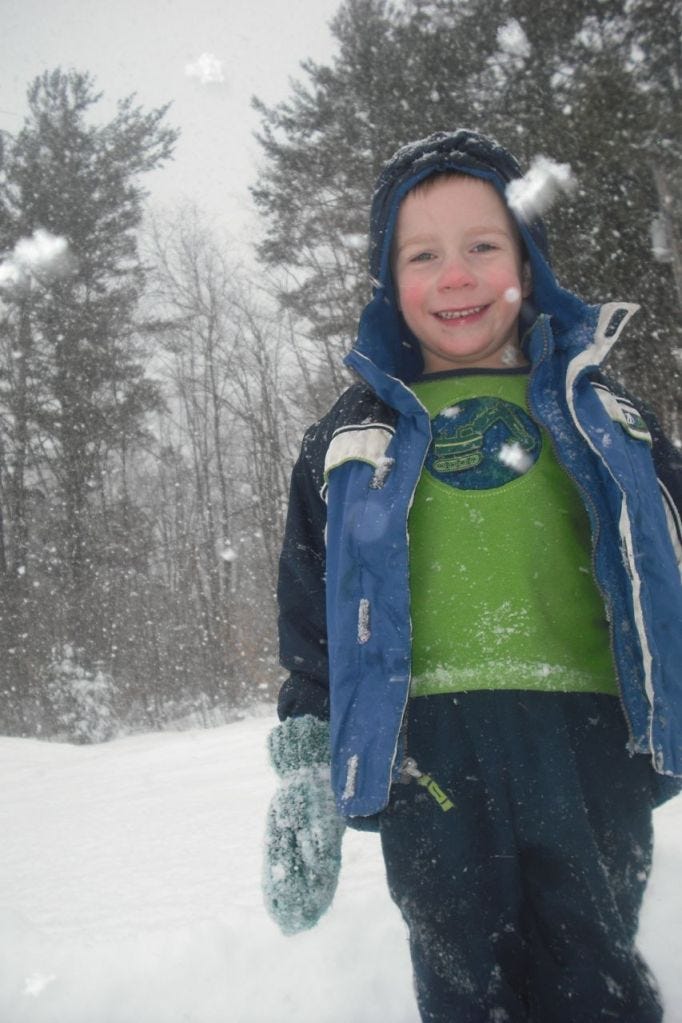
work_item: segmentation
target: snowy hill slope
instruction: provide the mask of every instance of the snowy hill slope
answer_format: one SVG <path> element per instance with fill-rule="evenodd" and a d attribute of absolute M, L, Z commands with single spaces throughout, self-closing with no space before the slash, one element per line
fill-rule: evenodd
<path fill-rule="evenodd" d="M 0 1019 L 5 1023 L 350 1023 L 417 1023 L 404 928 L 386 892 L 377 836 L 349 832 L 345 838 L 343 872 L 335 906 L 313 932 L 284 939 L 262 909 L 259 884 L 264 811 L 276 781 L 267 765 L 263 742 L 273 718 L 257 717 L 211 730 L 131 737 L 100 746 L 77 747 L 0 737 Z M 657 812 L 657 856 L 642 926 L 642 946 L 662 984 L 666 1000 L 666 1023 L 682 1023 L 682 896 L 678 882 L 682 860 L 682 798 Z"/>

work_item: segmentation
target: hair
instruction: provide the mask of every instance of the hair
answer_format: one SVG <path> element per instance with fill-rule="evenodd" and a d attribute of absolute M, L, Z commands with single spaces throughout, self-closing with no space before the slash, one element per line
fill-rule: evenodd
<path fill-rule="evenodd" d="M 419 180 L 406 194 L 420 193 L 424 194 L 431 190 L 434 185 L 439 181 L 449 179 L 464 179 L 485 180 L 464 171 L 451 168 L 437 171 Z"/>

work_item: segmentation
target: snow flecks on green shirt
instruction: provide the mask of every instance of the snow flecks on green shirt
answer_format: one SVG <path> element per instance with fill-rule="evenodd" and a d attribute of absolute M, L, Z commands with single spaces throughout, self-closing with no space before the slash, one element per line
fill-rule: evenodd
<path fill-rule="evenodd" d="M 410 576 L 413 634 L 413 695 L 499 688 L 617 693 L 604 606 L 592 575 L 589 521 L 575 486 L 559 465 L 547 434 L 532 421 L 526 406 L 527 374 L 516 371 L 493 373 L 456 373 L 428 378 L 412 386 L 431 416 L 433 438 L 410 514 Z"/>

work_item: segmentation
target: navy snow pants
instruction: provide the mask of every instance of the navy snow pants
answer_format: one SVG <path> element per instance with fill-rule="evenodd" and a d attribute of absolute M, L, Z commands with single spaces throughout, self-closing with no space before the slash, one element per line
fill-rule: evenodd
<path fill-rule="evenodd" d="M 651 975 L 634 947 L 641 902 L 651 864 L 654 773 L 647 758 L 626 753 L 627 733 L 618 699 L 594 694 L 487 691 L 414 698 L 408 710 L 407 752 L 423 775 L 393 786 L 389 806 L 380 816 L 380 831 L 390 891 L 408 926 L 418 1003 L 423 1023 L 593 1023 L 616 1020 L 631 1023 L 660 1023 L 663 1014 Z"/>

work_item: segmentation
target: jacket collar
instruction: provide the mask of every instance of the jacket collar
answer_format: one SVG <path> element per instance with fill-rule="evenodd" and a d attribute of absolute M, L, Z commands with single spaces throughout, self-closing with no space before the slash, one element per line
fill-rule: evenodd
<path fill-rule="evenodd" d="M 564 330 L 556 332 L 552 317 L 546 313 L 539 315 L 521 343 L 532 368 L 554 352 L 564 352 L 570 363 L 572 380 L 585 369 L 600 367 L 631 318 L 640 308 L 637 304 L 612 302 L 601 305 L 589 305 L 576 300 L 580 305 L 580 317 Z M 386 344 L 381 319 L 390 319 L 390 311 L 382 308 L 385 303 L 375 294 L 361 318 L 361 336 L 365 343 L 358 343 L 346 357 L 345 362 L 367 382 L 382 400 L 400 412 L 413 415 L 425 411 L 408 385 L 421 374 L 421 359 L 413 360 L 414 370 L 408 379 L 396 372 L 396 359 L 391 357 L 395 346 Z M 394 317 L 393 330 L 397 329 L 397 322 Z M 404 362 L 410 356 L 403 356 Z"/>

